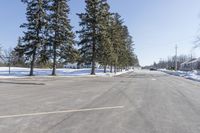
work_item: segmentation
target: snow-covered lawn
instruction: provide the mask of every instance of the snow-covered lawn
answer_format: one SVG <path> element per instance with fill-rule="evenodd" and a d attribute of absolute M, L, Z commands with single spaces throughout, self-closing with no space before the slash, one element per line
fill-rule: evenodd
<path fill-rule="evenodd" d="M 193 80 L 198 81 L 200 81 L 200 71 L 195 71 L 197 70 L 191 71 L 174 71 L 163 69 L 161 71 L 169 74 L 182 77 Z"/>
<path fill-rule="evenodd" d="M 0 78 L 20 78 L 26 77 L 29 73 L 30 69 L 28 68 L 12 67 L 11 68 L 11 72 L 9 75 L 9 68 L 7 67 L 0 67 Z M 57 76 L 63 76 L 61 77 L 70 76 L 90 76 L 90 73 L 91 69 L 68 69 L 62 68 L 64 69 L 57 69 L 56 74 L 57 72 Z M 34 75 L 37 76 L 42 76 L 46 77 L 51 75 L 52 70 L 50 69 L 40 69 L 36 68 L 35 70 L 34 68 Z M 129 72 L 130 71 L 134 71 L 132 70 L 119 72 L 115 74 L 113 73 L 108 73 L 110 72 L 105 73 L 104 74 L 103 69 L 97 69 L 96 72 L 96 76 L 113 76 L 118 75 Z"/>

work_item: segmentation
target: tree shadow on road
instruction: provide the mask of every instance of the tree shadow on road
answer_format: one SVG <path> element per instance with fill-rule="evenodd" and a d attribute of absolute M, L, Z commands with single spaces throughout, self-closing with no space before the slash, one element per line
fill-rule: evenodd
<path fill-rule="evenodd" d="M 0 81 L 0 84 L 11 84 L 24 85 L 46 85 L 43 83 L 28 83 L 16 82 L 12 82 L 8 81 L 10 82 L 6 81 Z"/>

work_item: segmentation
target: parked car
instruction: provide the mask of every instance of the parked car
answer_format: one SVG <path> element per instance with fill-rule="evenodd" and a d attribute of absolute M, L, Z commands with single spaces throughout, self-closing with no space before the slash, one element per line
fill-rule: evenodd
<path fill-rule="evenodd" d="M 157 69 L 155 68 L 150 68 L 150 71 L 157 71 Z"/>

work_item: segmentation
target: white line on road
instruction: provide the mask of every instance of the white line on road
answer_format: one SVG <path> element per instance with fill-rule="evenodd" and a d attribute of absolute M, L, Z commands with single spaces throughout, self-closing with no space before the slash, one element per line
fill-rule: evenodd
<path fill-rule="evenodd" d="M 117 109 L 121 109 L 125 107 L 123 106 L 116 106 L 112 107 L 108 107 L 94 108 L 85 109 L 69 110 L 57 111 L 49 112 L 45 112 L 35 113 L 27 114 L 11 115 L 0 116 L 0 119 L 11 118 L 21 117 L 36 116 L 43 115 L 58 114 L 69 113 L 82 112 L 93 111 L 108 110 Z"/>
<path fill-rule="evenodd" d="M 155 81 L 157 80 L 153 78 L 151 80 Z"/>

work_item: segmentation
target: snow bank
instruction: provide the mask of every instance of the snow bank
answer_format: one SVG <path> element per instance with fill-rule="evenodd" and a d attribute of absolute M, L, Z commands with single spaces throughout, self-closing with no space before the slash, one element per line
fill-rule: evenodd
<path fill-rule="evenodd" d="M 29 68 L 11 67 L 11 72 L 9 75 L 9 68 L 7 67 L 0 67 L 0 78 L 23 78 L 29 74 Z M 91 69 L 68 69 L 64 68 L 62 69 L 58 69 L 56 70 L 57 76 L 69 77 L 82 76 L 90 76 L 90 73 Z M 40 69 L 36 68 L 35 70 L 34 68 L 34 75 L 37 76 L 47 77 L 51 75 L 52 71 L 51 69 Z M 106 76 L 111 77 L 117 75 L 123 74 L 129 72 L 134 70 L 132 70 L 119 72 L 115 74 L 113 73 L 109 73 L 109 71 L 106 73 L 104 73 L 103 69 L 97 69 L 96 72 L 96 76 Z"/>
<path fill-rule="evenodd" d="M 187 79 L 190 79 L 196 81 L 200 81 L 200 71 L 195 71 L 197 70 L 191 71 L 174 71 L 163 69 L 159 70 L 161 71 L 172 75 L 183 77 Z"/>

